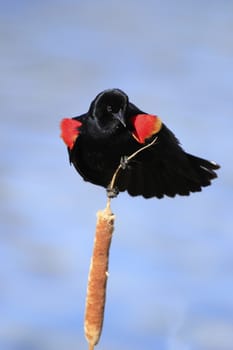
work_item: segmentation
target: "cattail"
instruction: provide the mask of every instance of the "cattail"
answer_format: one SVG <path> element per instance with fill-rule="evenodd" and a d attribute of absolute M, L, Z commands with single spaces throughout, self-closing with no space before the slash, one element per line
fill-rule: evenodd
<path fill-rule="evenodd" d="M 84 326 L 86 338 L 89 344 L 89 350 L 93 350 L 95 345 L 98 343 L 101 333 L 103 322 L 105 302 L 106 292 L 106 287 L 108 275 L 108 261 L 110 244 L 111 244 L 112 235 L 114 228 L 114 220 L 115 218 L 110 208 L 110 202 L 109 200 L 107 207 L 102 211 L 97 212 L 97 219 L 95 237 L 93 252 L 90 267 L 88 282 L 86 302 L 85 321 Z"/>
<path fill-rule="evenodd" d="M 97 219 L 95 237 L 92 259 L 91 260 L 88 282 L 86 301 L 85 320 L 84 325 L 85 335 L 89 345 L 89 350 L 94 350 L 95 345 L 98 343 L 101 333 L 103 322 L 106 293 L 106 289 L 108 274 L 108 264 L 109 252 L 114 226 L 115 217 L 111 211 L 110 206 L 111 197 L 109 194 L 106 208 L 102 211 L 97 212 Z M 109 193 L 114 189 L 117 178 L 119 174 L 124 168 L 123 163 L 120 163 L 113 176 L 109 186 Z M 158 137 L 155 137 L 152 141 L 139 149 L 127 158 L 127 163 L 138 154 L 155 143 Z"/>

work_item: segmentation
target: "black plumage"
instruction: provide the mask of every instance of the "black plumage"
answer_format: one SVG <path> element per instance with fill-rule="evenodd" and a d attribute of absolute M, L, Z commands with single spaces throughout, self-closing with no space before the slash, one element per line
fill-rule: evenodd
<path fill-rule="evenodd" d="M 70 161 L 85 180 L 97 185 L 107 188 L 117 167 L 121 161 L 150 142 L 156 137 L 155 143 L 141 152 L 126 164 L 125 168 L 120 171 L 115 184 L 119 191 L 126 191 L 133 196 L 141 195 L 146 198 L 154 197 L 161 198 L 165 195 L 172 197 L 176 195 L 188 195 L 192 192 L 201 191 L 202 188 L 211 184 L 211 180 L 217 177 L 216 170 L 220 167 L 215 163 L 186 153 L 181 147 L 179 142 L 175 136 L 158 117 L 144 112 L 129 101 L 127 95 L 119 89 L 111 89 L 102 92 L 96 96 L 87 113 L 72 119 L 66 119 L 67 124 L 62 124 L 62 136 L 68 147 Z M 70 123 L 74 123 L 71 129 L 66 127 Z M 74 122 L 78 122 L 76 127 Z"/>

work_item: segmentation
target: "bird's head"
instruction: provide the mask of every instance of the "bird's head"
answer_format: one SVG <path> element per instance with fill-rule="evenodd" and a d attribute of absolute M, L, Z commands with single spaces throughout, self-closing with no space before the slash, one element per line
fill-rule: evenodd
<path fill-rule="evenodd" d="M 126 127 L 126 113 L 128 105 L 128 96 L 124 92 L 119 89 L 110 89 L 104 91 L 97 95 L 93 102 L 91 104 L 89 112 L 93 119 L 94 118 L 101 129 L 116 129 L 120 127 Z"/>

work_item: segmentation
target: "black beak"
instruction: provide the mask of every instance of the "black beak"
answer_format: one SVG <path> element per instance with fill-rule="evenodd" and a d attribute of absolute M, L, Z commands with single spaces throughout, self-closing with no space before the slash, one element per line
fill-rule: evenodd
<path fill-rule="evenodd" d="M 125 128 L 126 126 L 125 120 L 124 116 L 124 113 L 122 109 L 121 109 L 116 113 L 112 113 L 114 117 L 118 119 Z"/>

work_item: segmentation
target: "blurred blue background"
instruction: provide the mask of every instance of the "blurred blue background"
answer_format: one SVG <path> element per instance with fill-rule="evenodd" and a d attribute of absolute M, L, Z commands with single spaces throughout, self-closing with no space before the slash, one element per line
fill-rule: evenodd
<path fill-rule="evenodd" d="M 203 191 L 186 198 L 145 200 L 122 194 L 112 203 L 112 208 L 117 217 L 110 257 L 110 269 L 104 327 L 98 349 L 121 350 L 157 349 L 164 350 L 233 350 L 233 246 L 232 229 L 233 167 L 232 163 L 233 93 L 233 1 L 170 0 L 160 1 L 141 0 L 107 1 L 73 0 L 23 1 L 1 1 L 0 21 L 1 55 L 0 61 L 1 73 L 1 118 L 0 261 L 0 350 L 74 350 L 87 348 L 83 333 L 83 320 L 87 279 L 92 249 L 97 210 L 105 207 L 106 197 L 103 189 L 84 182 L 69 164 L 66 148 L 59 137 L 59 122 L 62 117 L 79 115 L 87 110 L 91 101 L 99 91 L 116 86 L 126 91 L 134 103 L 147 112 L 158 114 L 175 133 L 187 151 L 220 163 L 219 179 Z"/>

